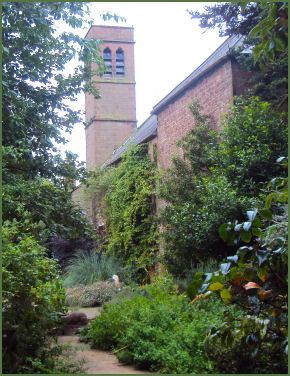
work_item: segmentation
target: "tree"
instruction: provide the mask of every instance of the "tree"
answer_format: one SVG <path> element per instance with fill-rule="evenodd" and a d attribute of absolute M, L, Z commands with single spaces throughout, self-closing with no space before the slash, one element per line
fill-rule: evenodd
<path fill-rule="evenodd" d="M 29 212 L 32 222 L 39 222 L 42 216 L 48 219 L 51 213 L 49 207 L 54 206 L 54 224 L 61 224 L 63 228 L 67 225 L 67 230 L 62 232 L 70 234 L 70 225 L 65 223 L 68 217 L 76 218 L 73 228 L 78 228 L 79 234 L 85 231 L 86 225 L 81 213 L 76 211 L 71 203 L 64 207 L 56 202 L 69 202 L 73 182 L 82 178 L 85 169 L 72 153 L 67 153 L 66 158 L 62 158 L 57 147 L 66 142 L 64 132 L 70 132 L 74 125 L 81 121 L 81 111 L 71 109 L 70 102 L 75 100 L 78 93 L 86 91 L 98 97 L 98 93 L 93 84 L 94 72 L 91 67 L 91 62 L 96 61 L 100 74 L 104 70 L 98 41 L 85 39 L 78 36 L 74 30 L 82 28 L 90 23 L 84 20 L 88 17 L 88 7 L 85 3 L 53 2 L 43 3 L 7 2 L 2 4 L 2 43 L 3 125 L 3 205 L 3 220 L 22 219 Z M 66 64 L 79 59 L 72 73 L 65 74 Z M 50 185 L 55 194 L 53 198 L 41 187 Z M 47 220 L 45 224 L 53 233 L 56 227 Z M 65 31 L 57 30 L 61 22 Z M 67 210 L 65 221 L 63 210 Z"/>
<path fill-rule="evenodd" d="M 248 95 L 257 95 L 263 100 L 269 101 L 276 105 L 283 106 L 283 109 L 287 110 L 288 88 L 288 30 L 287 22 L 288 18 L 288 4 L 280 2 L 271 3 L 249 2 L 233 2 L 219 3 L 204 7 L 204 12 L 195 11 L 188 11 L 192 19 L 199 19 L 199 27 L 207 29 L 218 27 L 220 36 L 230 36 L 236 34 L 240 34 L 245 36 L 244 44 L 239 50 L 232 52 L 232 56 L 247 70 L 255 73 L 251 80 L 253 86 Z M 253 48 L 253 53 L 245 54 L 240 52 L 247 48 Z"/>

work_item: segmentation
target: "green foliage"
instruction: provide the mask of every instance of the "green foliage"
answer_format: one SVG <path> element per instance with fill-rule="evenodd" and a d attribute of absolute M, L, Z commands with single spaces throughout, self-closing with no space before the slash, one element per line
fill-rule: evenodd
<path fill-rule="evenodd" d="M 254 73 L 248 82 L 253 85 L 249 91 L 249 96 L 259 96 L 260 99 L 280 106 L 284 105 L 287 110 L 288 90 L 288 4 L 285 2 L 225 2 L 211 5 L 205 6 L 203 12 L 195 11 L 197 12 L 189 11 L 190 15 L 195 19 L 199 19 L 199 27 L 207 29 L 218 27 L 220 36 L 230 36 L 241 34 L 246 37 L 242 47 L 230 53 L 238 62 L 243 67 L 248 71 Z M 254 53 L 242 53 L 245 49 L 249 51 L 250 48 Z M 260 66 L 255 63 L 258 61 Z"/>
<path fill-rule="evenodd" d="M 281 2 L 275 2 L 268 5 L 269 9 L 266 17 L 255 26 L 251 31 L 250 35 L 253 36 L 259 35 L 261 38 L 261 43 L 255 46 L 254 51 L 255 62 L 260 61 L 262 65 L 261 67 L 263 68 L 265 62 L 270 60 L 274 60 L 275 56 L 275 52 L 282 52 L 286 49 L 288 49 L 288 2 L 279 3 Z M 267 6 L 265 4 L 261 6 L 264 8 Z"/>
<path fill-rule="evenodd" d="M 231 107 L 230 112 L 225 115 L 225 122 L 221 132 L 221 139 L 223 140 L 219 145 L 218 150 L 214 150 L 215 165 L 225 172 L 223 173 L 240 195 L 251 197 L 258 197 L 263 187 L 269 178 L 275 177 L 280 168 L 274 163 L 280 155 L 287 155 L 287 126 L 285 114 L 274 109 L 272 109 L 269 103 L 261 101 L 257 98 L 244 99 L 242 96 L 235 98 L 235 105 Z"/>
<path fill-rule="evenodd" d="M 213 324 L 222 320 L 222 306 L 217 302 L 212 301 L 210 308 L 202 302 L 196 306 L 189 303 L 186 297 L 182 295 L 175 295 L 171 287 L 159 280 L 160 287 L 150 285 L 139 288 L 131 298 L 122 300 L 117 303 L 105 304 L 101 315 L 95 318 L 91 325 L 82 332 L 82 339 L 88 342 L 94 348 L 99 348 L 107 350 L 116 349 L 119 360 L 126 363 L 133 364 L 142 369 L 148 369 L 153 372 L 182 374 L 187 373 L 207 373 L 213 369 L 205 352 L 203 343 L 206 330 Z"/>
<path fill-rule="evenodd" d="M 244 309 L 245 313 L 241 319 L 235 321 L 235 317 L 227 310 L 225 314 L 225 319 L 222 325 L 212 327 L 208 334 L 208 341 L 214 341 L 218 338 L 225 347 L 240 346 L 254 358 L 267 350 L 268 360 L 267 367 L 269 367 L 269 358 L 272 354 L 280 359 L 281 369 L 285 370 L 288 352 L 288 243 L 287 238 L 288 216 L 274 216 L 272 221 L 269 214 L 271 201 L 275 199 L 279 203 L 284 204 L 287 199 L 288 188 L 287 179 L 277 179 L 272 179 L 272 184 L 277 183 L 275 191 L 266 197 L 266 209 L 247 211 L 247 222 L 229 222 L 221 226 L 219 232 L 223 239 L 229 244 L 242 241 L 247 244 L 239 248 L 236 254 L 227 258 L 226 262 L 220 265 L 220 270 L 213 273 L 198 273 L 188 288 L 188 293 L 192 299 L 197 293 L 199 299 L 202 295 L 209 297 L 213 294 L 218 294 L 224 303 L 238 305 Z M 286 158 L 279 158 L 278 162 L 284 162 L 283 166 L 287 168 Z M 269 221 L 264 230 L 262 228 L 264 219 Z"/>
<path fill-rule="evenodd" d="M 85 171 L 83 164 L 77 161 L 77 156 L 68 151 L 63 159 L 57 148 L 59 144 L 65 144 L 64 132 L 70 132 L 75 124 L 81 121 L 81 112 L 72 110 L 71 103 L 80 92 L 87 91 L 97 96 L 97 92 L 91 83 L 94 73 L 89 66 L 84 66 L 84 61 L 95 61 L 101 73 L 103 65 L 100 56 L 100 50 L 96 41 L 82 39 L 73 30 L 90 24 L 83 20 L 88 14 L 88 7 L 82 3 L 48 3 L 7 2 L 2 5 L 2 67 L 3 93 L 2 100 L 3 144 L 3 220 L 27 219 L 35 225 L 41 222 L 46 228 L 42 233 L 46 238 L 56 234 L 60 236 L 66 235 L 71 237 L 88 236 L 89 226 L 80 212 L 74 209 L 70 197 L 74 182 L 83 178 Z M 75 71 L 68 75 L 64 72 L 68 63 L 76 59 Z M 58 28 L 60 21 L 66 26 L 66 31 L 59 33 Z"/>
<path fill-rule="evenodd" d="M 161 222 L 167 230 L 162 233 L 164 241 L 164 251 L 162 261 L 175 276 L 184 277 L 188 271 L 190 264 L 195 264 L 209 257 L 213 257 L 219 260 L 226 255 L 233 254 L 233 245 L 226 247 L 219 237 L 218 228 L 224 222 L 235 218 L 242 221 L 246 218 L 243 213 L 255 206 L 259 207 L 262 203 L 265 182 L 277 175 L 279 167 L 274 163 L 278 156 L 287 154 L 287 145 L 284 141 L 287 137 L 287 128 L 284 114 L 273 109 L 267 102 L 263 102 L 256 98 L 245 99 L 241 97 L 235 99 L 236 103 L 225 117 L 224 125 L 219 135 L 211 130 L 213 126 L 208 116 L 200 114 L 201 108 L 195 101 L 190 107 L 196 124 L 178 144 L 182 148 L 184 159 L 177 156 L 173 159 L 173 166 L 168 170 L 167 174 L 163 174 L 159 182 L 159 194 L 168 204 L 161 214 Z"/>
<path fill-rule="evenodd" d="M 81 237 L 92 239 L 94 236 L 93 230 L 83 212 L 75 206 L 71 200 L 70 193 L 47 179 L 39 178 L 29 180 L 18 178 L 13 180 L 13 184 L 5 184 L 3 187 L 3 216 L 4 220 L 17 221 L 22 232 L 27 234 L 31 234 L 43 243 L 47 242 L 52 236 L 68 237 L 74 239 Z"/>
<path fill-rule="evenodd" d="M 119 275 L 119 271 L 121 270 L 121 267 L 117 261 L 105 254 L 101 254 L 95 253 L 90 254 L 81 252 L 75 256 L 77 257 L 72 258 L 69 264 L 66 269 L 64 276 L 64 281 L 63 283 L 65 287 L 71 287 L 77 285 L 88 285 L 98 281 L 104 281 L 110 278 L 115 274 Z"/>
<path fill-rule="evenodd" d="M 3 344 L 3 370 L 7 373 L 21 373 L 31 366 L 31 359 L 36 360 L 46 348 L 48 332 L 60 323 L 60 312 L 64 312 L 64 292 L 58 278 L 58 273 L 56 267 L 56 262 L 46 257 L 46 250 L 32 237 L 23 236 L 19 240 L 19 231 L 15 225 L 6 223 L 3 229 L 2 278 L 3 330 L 4 337 Z"/>
<path fill-rule="evenodd" d="M 91 179 L 89 183 L 92 187 L 91 191 L 97 203 L 100 198 L 102 201 L 99 213 L 103 215 L 105 219 L 106 240 L 107 244 L 105 246 L 109 254 L 119 259 L 123 264 L 130 268 L 134 265 L 139 274 L 138 279 L 146 278 L 146 272 L 148 265 L 152 265 L 154 257 L 154 251 L 156 248 L 156 226 L 152 211 L 152 204 L 154 169 L 147 152 L 147 145 L 143 144 L 133 148 L 126 153 L 122 158 L 122 163 L 116 167 L 110 168 L 103 172 L 98 171 Z"/>
<path fill-rule="evenodd" d="M 197 11 L 188 11 L 192 19 L 199 19 L 199 27 L 207 29 L 218 27 L 220 36 L 227 36 L 237 34 L 247 35 L 251 29 L 267 15 L 267 9 L 262 9 L 260 2 L 248 2 L 246 7 L 243 6 L 242 2 L 225 2 L 221 3 L 216 3 L 205 6 L 203 12 Z"/>

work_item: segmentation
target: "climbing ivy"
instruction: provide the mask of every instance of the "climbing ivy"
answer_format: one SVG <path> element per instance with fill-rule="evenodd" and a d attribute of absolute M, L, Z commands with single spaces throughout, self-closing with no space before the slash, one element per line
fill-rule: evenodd
<path fill-rule="evenodd" d="M 122 263 L 129 268 L 133 267 L 135 271 L 137 279 L 141 282 L 146 281 L 150 267 L 154 261 L 154 257 L 156 249 L 157 226 L 153 216 L 154 208 L 153 198 L 154 190 L 154 181 L 155 169 L 151 162 L 149 157 L 147 144 L 143 144 L 130 149 L 122 158 L 122 163 L 118 166 L 96 171 L 92 173 L 88 182 L 88 188 L 96 205 L 95 210 L 95 215 L 100 218 L 103 216 L 105 239 L 104 246 L 106 251 L 121 260 Z"/>

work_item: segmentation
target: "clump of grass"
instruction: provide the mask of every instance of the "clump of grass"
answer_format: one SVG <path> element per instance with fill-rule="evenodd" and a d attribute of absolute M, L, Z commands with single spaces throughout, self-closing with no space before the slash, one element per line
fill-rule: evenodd
<path fill-rule="evenodd" d="M 109 256 L 105 254 L 97 254 L 99 253 L 88 254 L 83 252 L 79 252 L 71 261 L 67 267 L 64 276 L 63 284 L 65 288 L 70 287 L 82 285 L 90 285 L 98 281 L 104 281 L 110 278 L 115 274 L 118 275 L 121 270 L 121 266 L 116 260 Z"/>
<path fill-rule="evenodd" d="M 101 282 L 96 282 L 90 285 L 84 286 L 77 286 L 70 288 L 66 288 L 66 302 L 68 306 L 92 307 L 99 306 L 108 301 L 116 294 L 116 288 L 113 282 L 107 281 L 99 281 Z"/>

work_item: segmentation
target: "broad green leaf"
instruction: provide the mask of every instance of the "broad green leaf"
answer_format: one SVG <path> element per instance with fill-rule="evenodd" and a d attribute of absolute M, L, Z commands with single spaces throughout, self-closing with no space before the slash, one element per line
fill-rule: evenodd
<path fill-rule="evenodd" d="M 247 231 L 242 231 L 241 234 L 241 238 L 244 242 L 249 243 L 251 240 L 251 232 L 249 231 L 245 232 Z"/>
<path fill-rule="evenodd" d="M 272 212 L 268 209 L 261 209 L 259 212 L 262 217 L 269 220 L 272 220 Z"/>
<path fill-rule="evenodd" d="M 262 225 L 262 224 L 261 220 L 257 217 L 253 220 L 252 224 L 252 228 L 255 227 L 261 227 Z"/>
<path fill-rule="evenodd" d="M 218 231 L 221 238 L 226 242 L 227 242 L 229 235 L 229 230 L 228 232 L 229 224 L 227 223 L 225 223 L 220 226 Z"/>
<path fill-rule="evenodd" d="M 207 288 L 211 291 L 215 291 L 220 290 L 224 287 L 224 285 L 218 282 L 212 284 Z"/>
<path fill-rule="evenodd" d="M 231 302 L 231 295 L 230 291 L 226 290 L 228 289 L 224 289 L 220 291 L 220 295 L 223 301 L 227 304 Z"/>
<path fill-rule="evenodd" d="M 262 235 L 262 231 L 258 228 L 254 227 L 252 227 L 252 234 L 258 237 L 260 237 Z"/>

